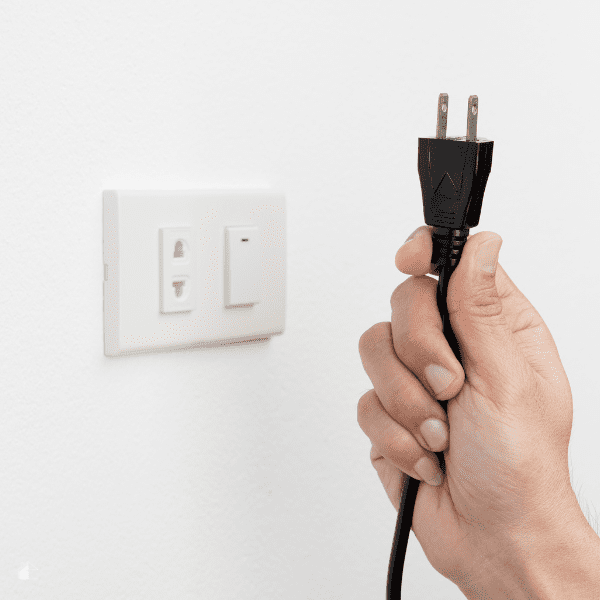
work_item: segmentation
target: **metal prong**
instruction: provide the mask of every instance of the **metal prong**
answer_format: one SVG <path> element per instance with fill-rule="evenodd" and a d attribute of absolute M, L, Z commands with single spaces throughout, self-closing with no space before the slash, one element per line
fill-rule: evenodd
<path fill-rule="evenodd" d="M 445 139 L 446 137 L 447 122 L 448 106 L 448 94 L 441 93 L 438 100 L 437 123 L 436 134 L 436 138 Z"/>
<path fill-rule="evenodd" d="M 477 131 L 478 103 L 478 95 L 470 95 L 468 105 L 467 128 L 466 141 L 476 141 Z"/>

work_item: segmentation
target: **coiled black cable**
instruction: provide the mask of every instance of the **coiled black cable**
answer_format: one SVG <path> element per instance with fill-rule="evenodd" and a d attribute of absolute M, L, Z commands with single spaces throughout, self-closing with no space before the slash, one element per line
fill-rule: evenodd
<path fill-rule="evenodd" d="M 450 324 L 446 300 L 450 278 L 459 263 L 463 249 L 469 235 L 469 228 L 459 229 L 454 229 L 443 227 L 432 227 L 433 250 L 431 262 L 435 272 L 439 273 L 436 297 L 438 309 L 441 317 L 444 335 L 459 362 L 463 364 L 458 343 Z M 407 476 L 401 489 L 398 515 L 388 569 L 387 592 L 387 600 L 400 600 L 403 569 L 407 546 L 411 528 L 415 504 L 420 481 Z M 446 466 L 443 452 L 436 452 L 442 472 L 446 475 Z M 438 401 L 446 413 L 448 401 Z"/>

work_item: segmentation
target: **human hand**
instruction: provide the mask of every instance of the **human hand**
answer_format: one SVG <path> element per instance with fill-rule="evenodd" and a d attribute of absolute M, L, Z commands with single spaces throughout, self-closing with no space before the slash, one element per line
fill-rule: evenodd
<path fill-rule="evenodd" d="M 425 456 L 438 463 L 434 452 L 444 450 L 446 474 L 440 486 L 420 484 L 411 527 L 433 567 L 468 594 L 480 591 L 490 572 L 509 574 L 526 581 L 531 575 L 532 560 L 541 565 L 541 579 L 556 560 L 556 543 L 565 536 L 589 535 L 589 528 L 570 484 L 568 452 L 573 410 L 570 386 L 552 336 L 540 315 L 496 262 L 502 239 L 492 232 L 480 232 L 468 238 L 459 264 L 449 281 L 447 300 L 450 322 L 461 349 L 465 371 L 445 339 L 436 300 L 436 280 L 431 277 L 431 227 L 418 227 L 412 240 L 398 249 L 395 266 L 404 273 L 413 275 L 397 287 L 391 297 L 392 321 L 375 324 L 360 337 L 359 349 L 363 365 L 375 388 L 361 397 L 358 406 L 358 424 L 372 442 L 371 460 L 395 509 L 399 510 L 399 492 L 407 475 L 422 480 L 414 466 Z M 429 447 L 419 430 L 422 423 L 431 418 L 441 419 L 449 433 L 449 444 L 443 441 Z M 447 416 L 436 400 L 448 400 Z M 436 368 L 434 364 L 450 372 L 447 378 Z M 437 375 L 439 386 L 426 375 Z M 515 591 L 528 583 L 515 583 Z"/>

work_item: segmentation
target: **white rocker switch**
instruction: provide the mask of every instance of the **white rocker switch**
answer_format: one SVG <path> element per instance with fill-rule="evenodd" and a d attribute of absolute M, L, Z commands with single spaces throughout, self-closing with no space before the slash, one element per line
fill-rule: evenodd
<path fill-rule="evenodd" d="M 225 306 L 253 305 L 260 302 L 260 281 L 262 273 L 258 231 L 258 226 L 225 227 Z"/>

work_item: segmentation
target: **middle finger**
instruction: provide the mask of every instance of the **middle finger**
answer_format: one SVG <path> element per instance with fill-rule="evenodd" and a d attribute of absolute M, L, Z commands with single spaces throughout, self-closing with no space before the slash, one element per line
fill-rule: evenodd
<path fill-rule="evenodd" d="M 364 369 L 372 382 L 378 398 L 388 414 L 398 423 L 411 433 L 423 448 L 434 451 L 442 451 L 447 447 L 447 440 L 443 445 L 432 448 L 423 437 L 420 428 L 427 419 L 436 419 L 448 424 L 447 415 L 438 402 L 435 401 L 419 381 L 399 359 L 394 349 L 390 322 L 383 322 L 373 326 L 362 335 L 359 342 L 359 350 Z"/>

